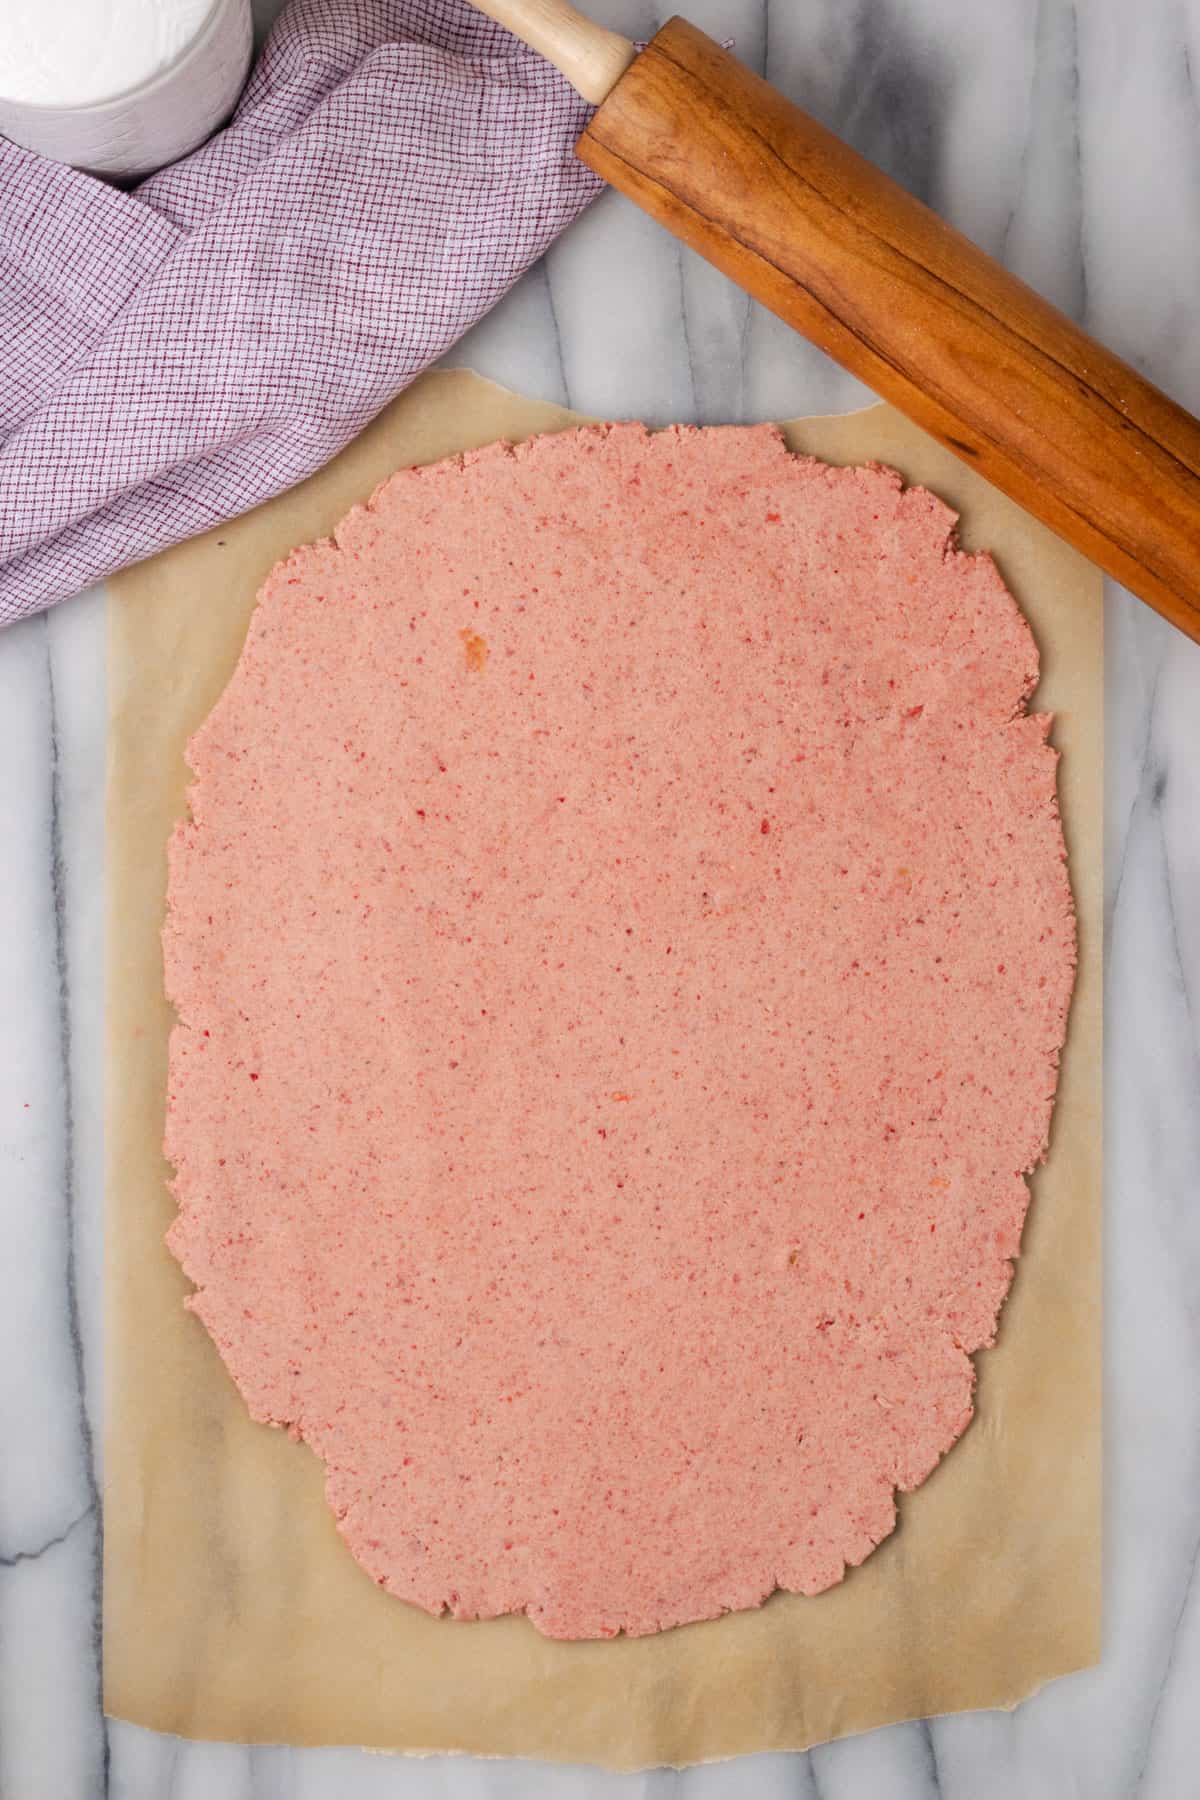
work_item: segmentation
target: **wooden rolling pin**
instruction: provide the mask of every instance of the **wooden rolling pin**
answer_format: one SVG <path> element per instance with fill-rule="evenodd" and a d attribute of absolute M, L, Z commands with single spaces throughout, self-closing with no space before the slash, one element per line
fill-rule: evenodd
<path fill-rule="evenodd" d="M 1200 641 L 1200 422 L 694 27 L 674 17 L 640 54 L 628 40 L 592 24 L 563 0 L 475 0 L 476 5 L 547 57 L 598 110 L 576 147 L 581 160 L 1195 640 Z"/>

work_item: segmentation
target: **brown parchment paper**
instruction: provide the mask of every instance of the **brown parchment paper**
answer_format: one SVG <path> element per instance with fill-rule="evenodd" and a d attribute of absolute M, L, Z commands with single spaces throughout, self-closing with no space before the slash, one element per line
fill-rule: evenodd
<path fill-rule="evenodd" d="M 1036 705 L 1052 710 L 1082 954 L 1048 1164 L 1038 1172 L 1018 1270 L 995 1348 L 979 1357 L 978 1417 L 928 1482 L 901 1503 L 897 1532 L 839 1587 L 815 1599 L 776 1595 L 763 1608 L 633 1641 L 549 1643 L 521 1617 L 472 1624 L 433 1619 L 376 1589 L 336 1536 L 316 1458 L 282 1433 L 252 1424 L 202 1327 L 181 1307 L 187 1283 L 161 1241 L 173 1213 L 161 1149 L 169 1010 L 163 995 L 159 933 L 164 909 L 166 837 L 185 806 L 184 746 L 233 672 L 258 584 L 281 554 L 321 534 L 396 467 L 579 422 L 563 409 L 522 399 L 464 372 L 427 375 L 318 476 L 250 514 L 126 572 L 111 584 L 108 869 L 108 1358 L 104 1650 L 105 1703 L 111 1715 L 186 1737 L 456 1751 L 592 1762 L 623 1769 L 806 1745 L 911 1716 L 1014 1704 L 1049 1678 L 1094 1662 L 1100 1649 L 1101 657 L 1100 577 L 1065 546 L 889 408 L 787 425 L 789 443 L 838 463 L 882 459 L 961 509 L 963 544 L 992 550 L 1035 630 L 1043 661 Z"/>

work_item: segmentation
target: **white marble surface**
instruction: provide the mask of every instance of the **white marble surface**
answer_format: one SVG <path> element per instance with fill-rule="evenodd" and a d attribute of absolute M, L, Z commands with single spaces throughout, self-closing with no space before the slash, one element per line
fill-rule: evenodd
<path fill-rule="evenodd" d="M 1200 1795 L 1200 687 L 1200 652 L 1116 590 L 1108 595 L 1107 868 L 1107 1622 L 1103 1665 L 1054 1685 L 1011 1715 L 982 1714 L 907 1725 L 798 1756 L 617 1779 L 586 1770 L 189 1745 L 102 1720 L 99 1703 L 100 1344 L 104 679 L 102 594 L 88 595 L 0 636 L 0 1800 L 362 1800 L 408 1796 L 727 1800 L 744 1794 L 800 1800 L 1185 1800 Z M 1192 409 L 1200 409 L 1200 0 L 686 0 L 691 15 L 885 166 Z M 615 197 L 606 196 L 454 357 L 523 390 L 597 413 L 709 422 L 851 408 L 863 392 Z M 649 35 L 657 19 L 644 0 L 593 0 L 592 11 L 633 34 Z"/>

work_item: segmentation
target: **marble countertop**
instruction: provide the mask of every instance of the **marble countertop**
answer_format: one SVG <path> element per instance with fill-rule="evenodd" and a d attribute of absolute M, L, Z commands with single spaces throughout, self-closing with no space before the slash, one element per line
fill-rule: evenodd
<path fill-rule="evenodd" d="M 189 1800 L 567 1797 L 834 1800 L 1184 1800 L 1200 1795 L 1200 727 L 1200 651 L 1114 588 L 1107 597 L 1106 1633 L 1102 1666 L 1054 1684 L 1011 1714 L 979 1714 L 901 1726 L 799 1755 L 618 1779 L 580 1769 L 185 1744 L 104 1720 L 99 1699 L 101 1393 L 104 595 L 95 591 L 0 635 L 0 1625 L 0 1797 L 4 1800 Z M 1193 410 L 1200 410 L 1200 0 L 688 0 L 685 11 L 860 148 Z M 451 358 L 526 392 L 601 415 L 707 422 L 753 420 L 858 406 L 865 392 L 615 196 L 606 195 Z M 591 11 L 632 35 L 649 35 L 658 20 L 646 0 L 591 0 Z"/>

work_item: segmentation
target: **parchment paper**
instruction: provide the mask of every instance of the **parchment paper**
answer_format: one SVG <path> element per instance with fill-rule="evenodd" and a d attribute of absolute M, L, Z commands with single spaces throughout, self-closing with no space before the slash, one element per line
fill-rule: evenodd
<path fill-rule="evenodd" d="M 252 1424 L 202 1327 L 181 1307 L 187 1283 L 161 1242 L 173 1212 L 161 1148 L 169 1010 L 163 996 L 160 951 L 167 833 L 185 806 L 184 746 L 233 672 L 258 583 L 294 545 L 321 535 L 395 467 L 579 422 L 562 409 L 521 399 L 464 372 L 428 374 L 322 473 L 251 514 L 130 570 L 111 584 L 108 878 L 108 1420 L 105 1557 L 105 1702 L 111 1715 L 195 1738 L 361 1745 L 587 1761 L 622 1769 L 805 1745 L 910 1716 L 1014 1704 L 1048 1679 L 1096 1660 L 1100 1638 L 1101 614 L 1099 576 L 1065 546 L 888 408 L 788 425 L 788 442 L 837 463 L 882 459 L 962 509 L 964 545 L 991 548 L 1034 628 L 1043 658 L 1037 706 L 1052 710 L 1082 954 L 1048 1165 L 1037 1174 L 1019 1267 L 995 1349 L 979 1357 L 978 1417 L 928 1482 L 901 1503 L 898 1531 L 840 1586 L 815 1599 L 777 1596 L 760 1609 L 638 1640 L 570 1644 L 545 1641 L 522 1617 L 475 1624 L 433 1619 L 376 1589 L 337 1538 L 314 1456 L 280 1432 Z"/>

